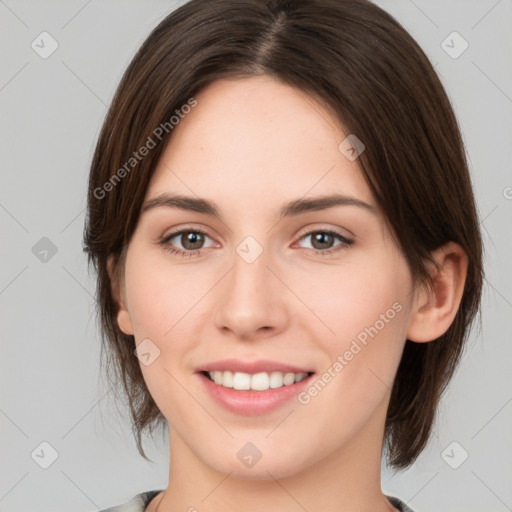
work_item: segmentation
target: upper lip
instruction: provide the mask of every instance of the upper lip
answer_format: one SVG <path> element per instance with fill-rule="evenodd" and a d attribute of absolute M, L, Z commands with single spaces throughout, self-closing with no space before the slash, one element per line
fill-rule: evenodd
<path fill-rule="evenodd" d="M 313 373 L 312 370 L 288 364 L 270 360 L 262 360 L 246 361 L 234 359 L 226 359 L 205 364 L 198 368 L 197 372 L 206 371 L 223 371 L 240 372 L 252 374 L 263 372 L 304 373 Z"/>

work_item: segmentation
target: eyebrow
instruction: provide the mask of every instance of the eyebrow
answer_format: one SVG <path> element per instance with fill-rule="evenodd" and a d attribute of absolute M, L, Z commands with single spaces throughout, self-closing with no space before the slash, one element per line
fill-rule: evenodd
<path fill-rule="evenodd" d="M 280 210 L 279 214 L 281 218 L 298 215 L 307 212 L 318 211 L 338 206 L 356 206 L 377 215 L 377 212 L 375 207 L 359 199 L 348 196 L 336 194 L 305 199 L 303 198 L 294 200 L 284 205 Z M 222 219 L 219 208 L 212 202 L 205 199 L 173 194 L 160 194 L 160 195 L 144 203 L 141 210 L 141 214 L 157 207 L 162 207 L 177 208 L 186 211 L 192 211 L 212 216 L 219 219 Z"/>

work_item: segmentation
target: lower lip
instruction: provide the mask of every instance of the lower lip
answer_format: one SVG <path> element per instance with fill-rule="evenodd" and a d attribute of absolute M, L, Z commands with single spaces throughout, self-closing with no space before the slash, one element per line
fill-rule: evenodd
<path fill-rule="evenodd" d="M 249 416 L 254 416 L 264 414 L 276 409 L 284 404 L 295 396 L 308 386 L 314 374 L 307 377 L 300 382 L 278 388 L 270 388 L 264 391 L 257 391 L 237 390 L 216 384 L 203 374 L 198 373 L 207 390 L 217 402 L 232 412 Z"/>

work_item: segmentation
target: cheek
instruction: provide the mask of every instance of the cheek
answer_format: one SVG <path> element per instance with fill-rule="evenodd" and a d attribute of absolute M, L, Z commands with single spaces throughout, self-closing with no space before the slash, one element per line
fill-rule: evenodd
<path fill-rule="evenodd" d="M 128 255 L 126 263 L 126 292 L 128 304 L 136 339 L 149 338 L 154 339 L 156 344 L 163 344 L 168 338 L 172 330 L 174 335 L 177 330 L 174 326 L 178 326 L 196 302 L 200 299 L 203 288 L 200 284 L 201 280 L 191 281 L 191 273 L 180 271 L 180 266 L 173 267 L 166 259 L 163 249 L 149 251 L 134 245 L 132 253 Z"/>
<path fill-rule="evenodd" d="M 343 344 L 347 339 L 351 339 L 376 324 L 378 331 L 391 330 L 387 327 L 392 324 L 400 324 L 405 316 L 401 311 L 405 311 L 405 304 L 409 287 L 407 270 L 391 263 L 387 265 L 362 265 L 325 269 L 312 273 L 312 277 L 296 285 L 302 289 L 302 295 L 306 298 L 305 302 L 321 322 L 314 322 L 317 329 L 323 328 L 326 332 L 330 331 L 330 336 L 321 338 Z"/>
<path fill-rule="evenodd" d="M 163 251 L 149 250 L 135 240 L 127 256 L 125 269 L 127 302 L 137 345 L 150 340 L 157 347 L 149 346 L 158 355 L 151 364 L 147 366 L 141 362 L 141 369 L 148 387 L 159 408 L 164 412 L 166 407 L 174 402 L 179 403 L 187 396 L 181 396 L 179 386 L 173 376 L 177 377 L 178 367 L 188 365 L 188 354 L 198 342 L 199 336 L 194 335 L 198 326 L 208 318 L 207 312 L 201 309 L 201 299 L 211 287 L 208 277 L 196 272 L 184 271 L 184 267 L 170 264 Z M 168 397 L 173 395 L 173 399 L 169 402 Z"/>
<path fill-rule="evenodd" d="M 191 335 L 187 324 L 193 316 L 186 314 L 197 301 L 194 297 L 198 292 L 177 268 L 172 271 L 162 255 L 158 258 L 154 252 L 138 246 L 136 240 L 127 256 L 125 271 L 127 301 L 137 346 L 149 347 L 151 362 L 147 365 L 141 360 L 140 367 L 148 390 L 163 415 L 167 418 L 175 418 L 177 413 L 187 407 L 187 395 L 179 385 L 181 378 L 176 368 L 184 361 L 190 344 L 186 334 Z"/>
<path fill-rule="evenodd" d="M 405 261 L 397 257 L 373 258 L 371 262 L 361 260 L 355 264 L 315 273 L 314 277 L 303 283 L 303 293 L 307 292 L 307 304 L 321 321 L 309 322 L 311 336 L 326 355 L 326 369 L 336 376 L 335 383 L 336 394 L 345 396 L 346 400 L 356 405 L 362 398 L 379 402 L 392 384 L 404 345 L 410 298 L 410 275 Z"/>

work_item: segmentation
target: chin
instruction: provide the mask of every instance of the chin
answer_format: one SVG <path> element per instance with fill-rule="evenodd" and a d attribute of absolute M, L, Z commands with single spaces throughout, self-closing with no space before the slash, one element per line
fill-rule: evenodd
<path fill-rule="evenodd" d="M 243 459 L 243 454 L 238 457 L 240 448 L 237 446 L 234 458 L 231 451 L 213 454 L 211 453 L 201 459 L 213 469 L 224 474 L 229 474 L 231 478 L 243 480 L 268 480 L 268 481 L 290 477 L 301 471 L 303 461 L 297 461 L 297 452 L 293 454 L 289 452 L 285 453 L 280 452 L 278 448 L 269 447 L 261 449 L 261 458 L 251 465 L 251 461 L 248 461 L 246 466 Z"/>

